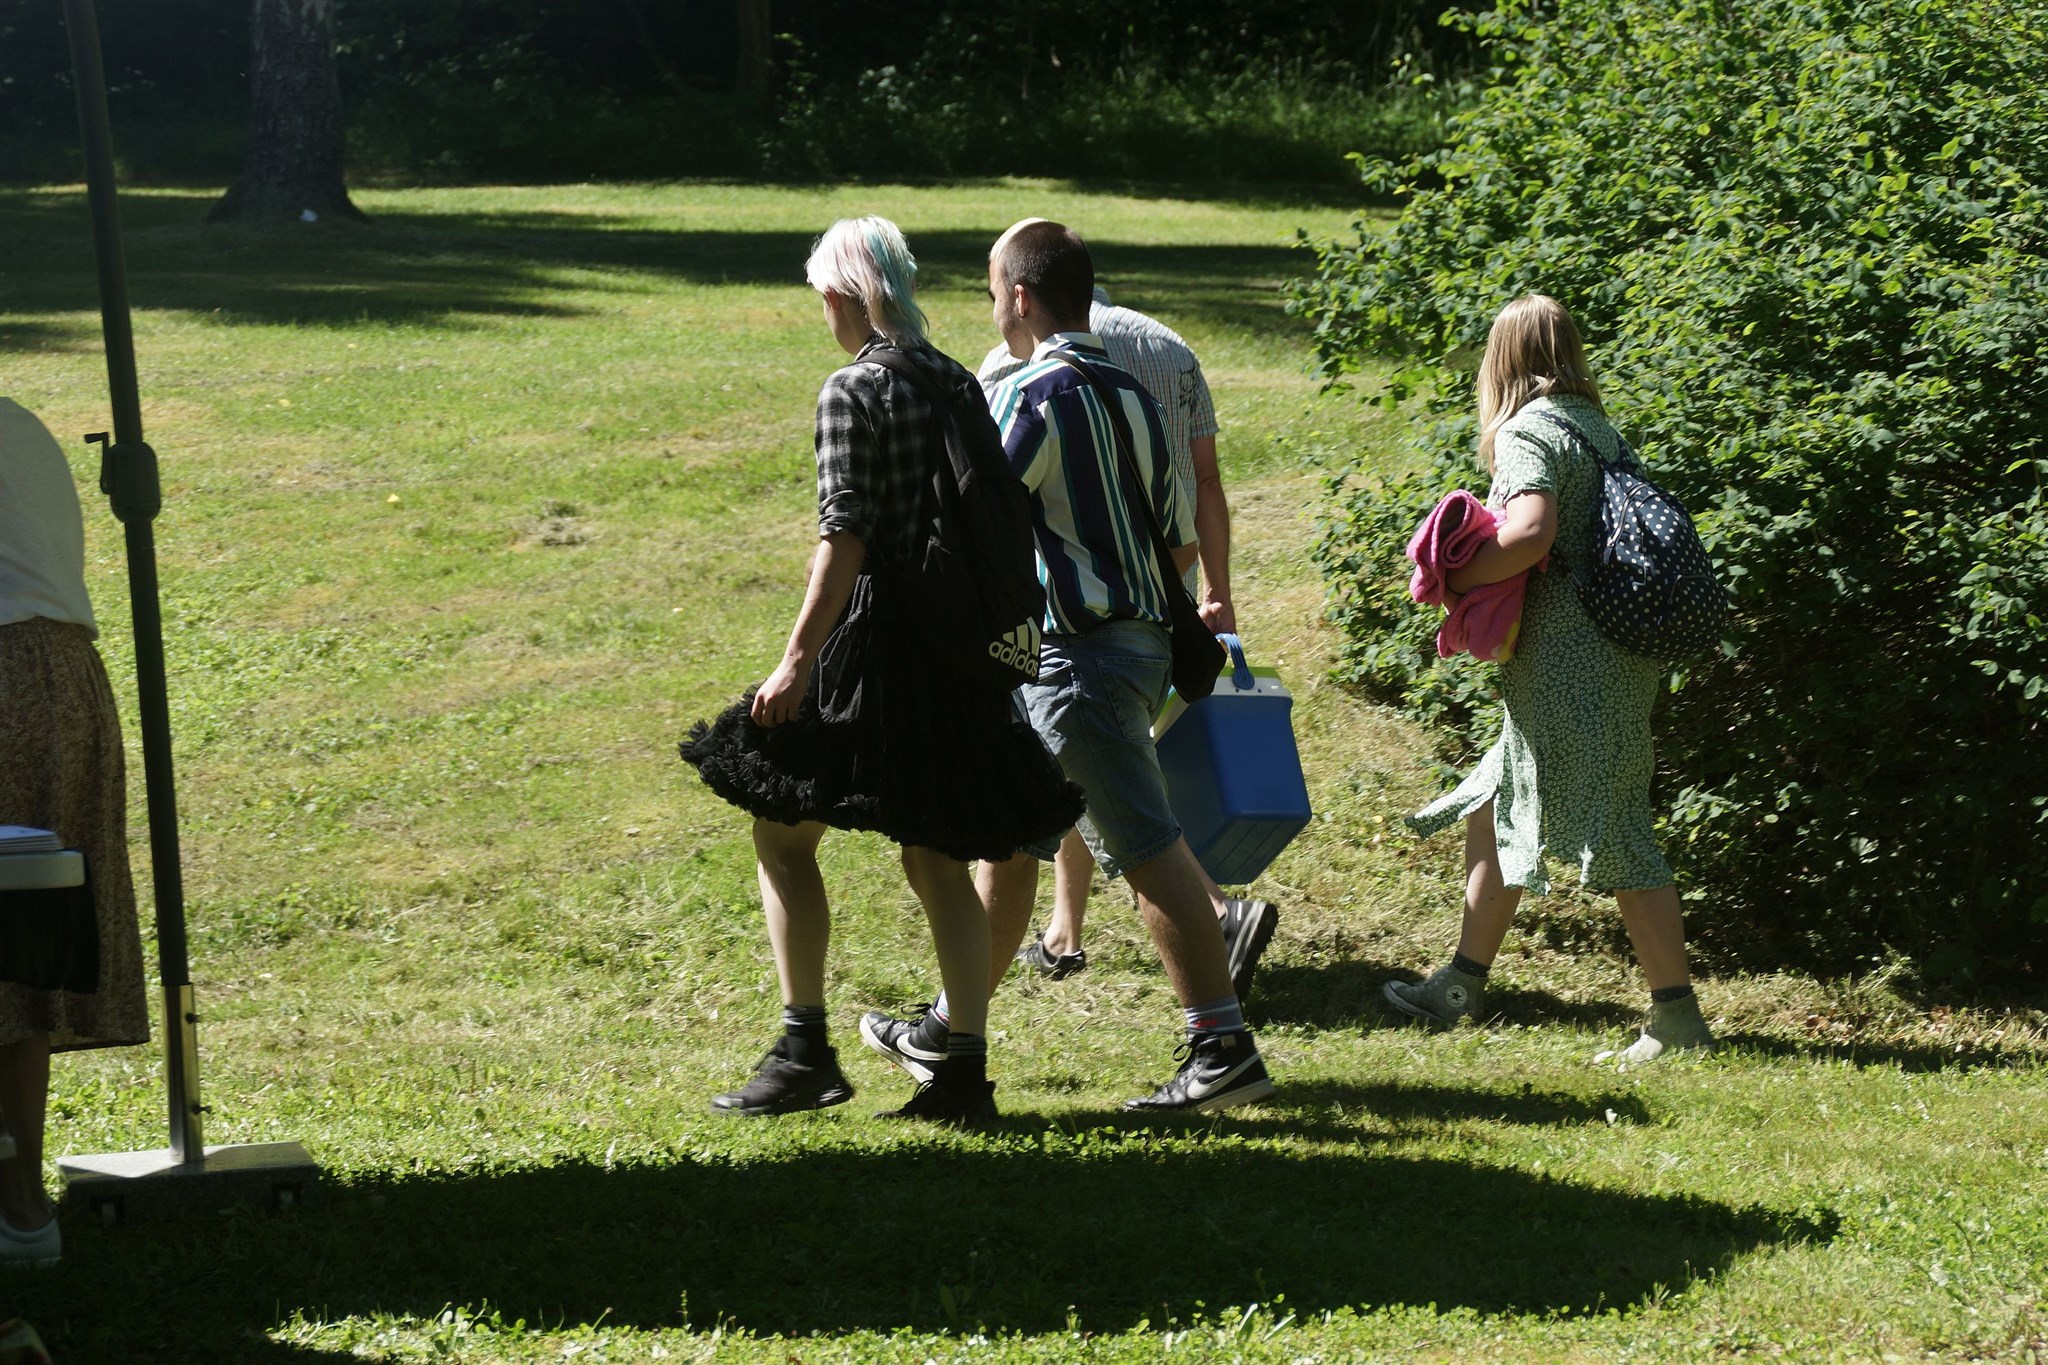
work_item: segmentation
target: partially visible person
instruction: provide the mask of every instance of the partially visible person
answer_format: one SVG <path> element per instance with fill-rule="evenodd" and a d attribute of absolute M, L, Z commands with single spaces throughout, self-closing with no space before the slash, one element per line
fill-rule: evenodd
<path fill-rule="evenodd" d="M 97 631 L 84 580 L 84 532 L 79 498 L 64 454 L 43 423 L 13 401 L 0 397 L 0 823 L 48 829 L 85 855 L 97 940 L 98 984 L 92 992 L 46 989 L 0 980 L 0 1127 L 11 1136 L 12 1153 L 0 1159 L 0 1266 L 50 1264 L 61 1257 L 61 1234 L 42 1181 L 51 1052 L 143 1043 L 149 1036 L 139 931 L 126 836 L 125 762 L 118 713 L 95 643 Z"/>
<path fill-rule="evenodd" d="M 1245 1022 L 1202 873 L 1168 805 L 1149 725 L 1169 686 L 1168 590 L 1153 552 L 1145 512 L 1127 495 L 1111 407 L 1073 360 L 1110 391 L 1130 433 L 1138 494 L 1146 499 L 1181 572 L 1196 559 L 1193 510 L 1179 497 L 1157 405 L 1133 376 L 1113 365 L 1088 323 L 1094 267 L 1082 238 L 1057 222 L 1027 221 L 1007 231 L 990 254 L 989 285 L 997 331 L 1033 362 L 998 385 L 990 401 L 1007 455 L 1029 489 L 1046 600 L 1040 678 L 1017 693 L 1032 723 L 1088 799 L 1080 833 L 1107 876 L 1128 878 L 1182 1010 L 1187 1039 L 1179 1072 L 1151 1094 L 1125 1102 L 1130 1110 L 1208 1112 L 1264 1099 L 1274 1087 Z M 992 930 L 988 985 L 999 983 L 1029 927 L 1040 860 L 1052 860 L 1059 843 L 1054 837 L 1011 859 L 985 861 L 977 878 Z M 872 1011 L 861 1022 L 868 1045 L 917 1076 L 945 1054 L 949 1030 L 961 1024 L 948 987 L 921 1015 L 907 1021 Z"/>
<path fill-rule="evenodd" d="M 1180 334 L 1143 312 L 1115 305 L 1099 283 L 1092 291 L 1088 324 L 1113 364 L 1136 377 L 1158 404 L 1181 500 L 1193 505 L 1199 560 L 1186 571 L 1186 585 L 1197 597 L 1204 621 L 1217 633 L 1237 632 L 1230 574 L 1230 513 L 1217 462 L 1215 405 L 1198 359 Z M 1086 969 L 1083 935 L 1094 864 L 1079 830 L 1068 833 L 1055 862 L 1054 907 L 1046 928 L 1020 948 L 1016 959 L 1041 975 L 1058 981 Z M 1204 870 L 1202 876 L 1211 904 L 1222 926 L 1234 989 L 1241 998 L 1249 994 L 1257 966 L 1277 927 L 1278 909 L 1267 901 L 1226 897 Z M 977 375 L 988 394 L 1031 361 L 1029 349 L 1020 354 L 1007 339 L 998 342 L 983 359 Z"/>
<path fill-rule="evenodd" d="M 884 349 L 900 352 L 979 420 L 983 412 L 974 378 L 926 340 L 926 318 L 914 299 L 915 261 L 895 224 L 873 217 L 837 222 L 819 239 L 806 267 L 828 330 L 852 361 L 825 380 L 815 418 L 819 535 L 805 598 L 782 659 L 767 679 L 709 725 L 699 724 L 681 751 L 715 793 L 752 814 L 760 886 L 782 994 L 784 1031 L 744 1086 L 716 1097 L 713 1107 L 733 1115 L 764 1116 L 840 1104 L 853 1095 L 827 1037 L 824 970 L 831 917 L 816 855 L 827 828 L 876 831 L 899 844 L 905 876 L 926 912 L 956 1027 L 912 1098 L 890 1116 L 972 1125 L 996 1115 L 986 1069 L 989 927 L 967 864 L 1004 858 L 1071 825 L 1082 800 L 1004 692 L 960 690 L 926 656 L 904 599 L 891 597 L 890 570 L 908 567 L 921 542 L 923 495 L 935 461 L 933 407 L 909 380 L 872 358 Z"/>
<path fill-rule="evenodd" d="M 1576 861 L 1584 888 L 1614 895 L 1649 988 L 1651 1007 L 1639 1038 L 1614 1055 L 1630 1064 L 1713 1043 L 1689 977 L 1681 908 L 1672 873 L 1654 838 L 1650 794 L 1654 763 L 1651 712 L 1665 669 L 1610 642 L 1579 602 L 1572 571 L 1589 560 L 1603 483 L 1596 455 L 1553 419 L 1570 424 L 1609 462 L 1619 458 L 1621 441 L 1607 417 L 1575 323 L 1561 304 L 1545 295 L 1528 295 L 1509 304 L 1494 321 L 1478 377 L 1479 453 L 1493 479 L 1488 504 L 1500 520 L 1494 538 L 1448 580 L 1459 594 L 1533 570 L 1549 555 L 1550 572 L 1530 572 L 1516 651 L 1499 668 L 1505 715 L 1501 737 L 1457 788 L 1410 819 L 1425 836 L 1461 819 L 1465 822 L 1464 914 L 1458 946 L 1450 961 L 1420 983 L 1387 982 L 1383 994 L 1396 1010 L 1440 1028 L 1481 1012 L 1485 982 L 1524 891 L 1547 892 L 1546 855 Z"/>

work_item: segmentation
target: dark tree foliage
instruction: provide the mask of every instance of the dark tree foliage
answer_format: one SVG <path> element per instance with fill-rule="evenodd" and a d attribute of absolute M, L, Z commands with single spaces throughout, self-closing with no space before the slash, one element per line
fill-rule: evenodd
<path fill-rule="evenodd" d="M 1472 46 L 1468 36 L 1436 23 L 1441 0 L 1395 0 L 1369 5 L 1260 0 L 905 0 L 883 8 L 842 0 L 336 0 L 332 12 L 351 159 L 363 166 L 441 177 L 555 178 L 612 175 L 1042 172 L 1177 177 L 1341 178 L 1343 150 L 1363 146 L 1393 154 L 1432 144 L 1446 98 L 1424 90 L 1382 100 L 1397 56 L 1407 72 L 1453 70 Z M 99 0 L 119 149 L 130 164 L 164 176 L 201 177 L 238 165 L 250 94 L 251 0 Z M 60 173 L 72 114 L 62 20 L 55 0 L 0 0 L 0 159 L 0 178 Z"/>
<path fill-rule="evenodd" d="M 236 116 L 245 108 L 249 21 L 249 0 L 98 0 L 97 10 L 110 98 L 122 111 L 151 116 Z M 0 130 L 32 130 L 75 134 L 76 108 L 71 91 L 70 59 L 61 5 L 54 0 L 0 0 Z"/>
<path fill-rule="evenodd" d="M 2048 0 L 1561 0 L 1540 10 L 1519 3 L 1482 16 L 1497 76 L 1439 154 L 1367 167 L 1369 180 L 1412 199 L 1396 228 L 1322 246 L 1319 273 L 1298 295 L 1332 376 L 1374 357 L 1395 362 L 1382 403 L 1430 395 L 1417 473 L 1382 483 L 1353 479 L 1322 550 L 1351 682 L 1444 727 L 1452 757 L 1487 737 L 1491 677 L 1482 666 L 1439 664 L 1428 644 L 1436 618 L 1406 601 L 1402 544 L 1427 507 L 1452 486 L 1474 486 L 1470 359 L 1500 305 L 1531 289 L 1562 297 L 1584 324 L 1617 423 L 1692 508 L 1738 602 L 1725 657 L 1678 675 L 1660 722 L 1663 836 L 1702 898 L 1691 925 L 1719 955 L 1841 968 L 1888 948 L 1918 953 L 1934 975 L 2048 969 L 2048 497 L 2048 102 Z"/>

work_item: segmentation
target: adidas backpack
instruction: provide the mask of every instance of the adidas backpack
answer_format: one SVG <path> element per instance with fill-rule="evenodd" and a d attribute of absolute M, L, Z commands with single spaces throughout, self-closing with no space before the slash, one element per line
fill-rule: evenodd
<path fill-rule="evenodd" d="M 1035 531 L 1028 491 L 1007 462 L 999 434 L 977 387 L 970 381 L 951 391 L 899 350 L 877 349 L 864 358 L 903 376 L 933 407 L 934 458 L 931 479 L 925 491 L 921 549 L 904 571 L 892 578 L 890 585 L 908 601 L 913 622 L 937 664 L 965 686 L 1005 691 L 1038 678 L 1041 619 L 1046 605 L 1037 570 Z"/>
<path fill-rule="evenodd" d="M 1601 492 L 1589 563 L 1574 570 L 1574 583 L 1582 605 L 1608 640 L 1627 650 L 1658 660 L 1676 660 L 1711 650 L 1718 644 L 1729 601 L 1688 513 L 1677 499 L 1644 476 L 1640 460 L 1623 440 L 1620 459 L 1611 463 L 1573 423 L 1546 411 L 1533 414 L 1562 429 L 1590 453 L 1600 468 Z"/>

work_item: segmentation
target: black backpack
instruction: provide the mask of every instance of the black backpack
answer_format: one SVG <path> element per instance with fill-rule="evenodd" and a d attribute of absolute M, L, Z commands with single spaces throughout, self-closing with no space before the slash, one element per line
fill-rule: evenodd
<path fill-rule="evenodd" d="M 1643 475 L 1641 461 L 1623 440 L 1620 460 L 1610 462 L 1574 424 L 1549 412 L 1533 413 L 1565 431 L 1592 455 L 1601 470 L 1601 493 L 1589 563 L 1574 567 L 1574 583 L 1582 605 L 1608 640 L 1628 650 L 1661 661 L 1677 660 L 1716 648 L 1728 608 L 1728 595 L 1714 574 L 1712 563 L 1683 504 Z"/>
<path fill-rule="evenodd" d="M 1046 604 L 1038 576 L 1034 524 L 1028 490 L 1009 466 L 998 430 L 975 383 L 946 386 L 898 350 L 877 349 L 864 358 L 903 376 L 927 401 L 933 410 L 933 461 L 922 509 L 922 545 L 904 570 L 890 576 L 891 587 L 907 603 L 909 620 L 938 665 L 964 685 L 1003 692 L 1038 679 L 1041 622 Z"/>

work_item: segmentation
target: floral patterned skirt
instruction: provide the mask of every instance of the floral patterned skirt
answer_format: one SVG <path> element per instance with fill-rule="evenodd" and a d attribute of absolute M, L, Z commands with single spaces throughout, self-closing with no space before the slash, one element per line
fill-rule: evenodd
<path fill-rule="evenodd" d="M 33 618 L 0 626 L 0 822 L 49 829 L 86 857 L 97 936 L 98 980 L 93 991 L 46 990 L 0 980 L 0 1045 L 46 1032 L 55 1051 L 147 1042 L 149 1030 L 138 921 L 126 837 L 125 760 L 115 702 L 90 629 L 73 624 Z"/>

